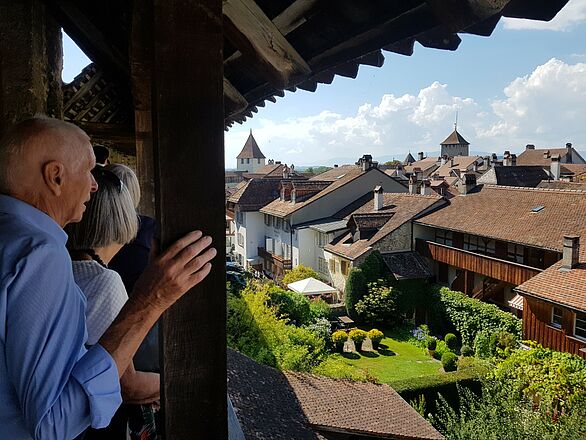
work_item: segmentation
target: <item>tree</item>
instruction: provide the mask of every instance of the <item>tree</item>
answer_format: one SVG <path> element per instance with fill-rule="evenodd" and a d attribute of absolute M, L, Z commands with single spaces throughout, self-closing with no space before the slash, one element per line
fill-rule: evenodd
<path fill-rule="evenodd" d="M 400 165 L 401 163 L 401 161 L 397 160 L 392 160 L 384 163 L 383 165 L 388 166 L 393 166 Z"/>
<path fill-rule="evenodd" d="M 396 300 L 399 293 L 396 289 L 376 283 L 370 283 L 368 286 L 368 294 L 355 304 L 355 311 L 358 318 L 362 321 L 371 324 L 381 323 L 387 325 L 396 322 L 397 314 Z"/>
<path fill-rule="evenodd" d="M 359 266 L 362 270 L 367 282 L 374 282 L 387 276 L 388 270 L 384 261 L 379 251 L 374 249 L 367 257 L 363 263 Z"/>
<path fill-rule="evenodd" d="M 366 279 L 361 269 L 357 268 L 353 268 L 349 271 L 345 286 L 345 304 L 348 315 L 354 319 L 356 318 L 355 307 L 356 303 L 362 299 L 367 292 L 367 284 Z"/>
<path fill-rule="evenodd" d="M 302 265 L 298 265 L 298 266 L 286 272 L 281 282 L 285 285 L 308 278 L 312 277 L 316 279 L 322 279 L 317 272 L 311 268 Z"/>

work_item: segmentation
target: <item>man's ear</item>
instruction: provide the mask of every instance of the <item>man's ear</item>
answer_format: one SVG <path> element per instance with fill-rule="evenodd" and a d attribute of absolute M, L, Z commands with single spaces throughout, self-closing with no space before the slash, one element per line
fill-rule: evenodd
<path fill-rule="evenodd" d="M 61 162 L 55 161 L 51 161 L 46 163 L 42 166 L 42 173 L 44 181 L 47 186 L 52 193 L 56 196 L 60 196 L 62 191 L 62 184 L 63 186 L 65 167 Z"/>

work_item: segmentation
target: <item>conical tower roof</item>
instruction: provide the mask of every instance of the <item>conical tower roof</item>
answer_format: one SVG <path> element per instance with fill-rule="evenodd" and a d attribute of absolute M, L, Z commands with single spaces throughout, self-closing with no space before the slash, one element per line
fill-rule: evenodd
<path fill-rule="evenodd" d="M 415 160 L 413 156 L 412 156 L 410 152 L 409 152 L 405 159 L 404 158 L 403 165 L 409 165 L 415 162 Z"/>
<path fill-rule="evenodd" d="M 265 158 L 252 134 L 252 130 L 251 130 L 248 138 L 243 148 L 237 157 L 237 159 L 246 158 L 263 159 Z"/>
<path fill-rule="evenodd" d="M 460 145 L 458 144 L 470 145 L 462 136 L 457 130 L 458 129 L 454 129 L 454 131 L 439 145 Z"/>

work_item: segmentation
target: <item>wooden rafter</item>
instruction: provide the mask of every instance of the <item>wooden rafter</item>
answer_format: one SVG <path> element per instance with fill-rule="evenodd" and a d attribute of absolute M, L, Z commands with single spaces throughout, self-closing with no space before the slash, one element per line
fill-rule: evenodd
<path fill-rule="evenodd" d="M 247 108 L 248 102 L 232 84 L 224 77 L 223 83 L 224 105 L 225 113 L 225 117 L 229 117 L 235 114 L 239 113 Z"/>
<path fill-rule="evenodd" d="M 309 74 L 311 70 L 306 62 L 253 0 L 224 0 L 223 4 L 224 24 L 224 31 L 227 38 L 244 54 L 249 56 L 258 62 L 259 69 L 269 82 L 277 87 L 282 88 L 290 84 L 296 79 Z"/>

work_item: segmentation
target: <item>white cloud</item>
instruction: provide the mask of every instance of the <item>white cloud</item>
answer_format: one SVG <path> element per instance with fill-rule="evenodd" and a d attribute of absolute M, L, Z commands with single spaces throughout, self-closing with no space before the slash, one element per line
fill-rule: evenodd
<path fill-rule="evenodd" d="M 508 18 L 503 19 L 504 29 L 519 30 L 539 30 L 562 31 L 568 31 L 580 24 L 586 22 L 586 0 L 570 0 L 566 5 L 551 21 L 547 22 L 531 20 Z"/>

